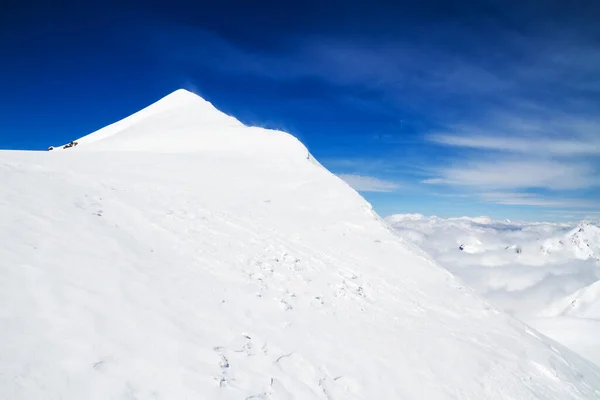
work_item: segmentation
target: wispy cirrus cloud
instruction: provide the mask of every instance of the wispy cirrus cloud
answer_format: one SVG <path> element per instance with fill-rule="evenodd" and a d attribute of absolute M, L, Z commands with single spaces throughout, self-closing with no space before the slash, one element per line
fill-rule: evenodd
<path fill-rule="evenodd" d="M 475 149 L 505 151 L 517 153 L 536 153 L 540 155 L 568 156 L 589 155 L 595 155 L 600 154 L 600 127 L 597 131 L 597 137 L 585 138 L 587 137 L 573 137 L 565 139 L 545 137 L 541 135 L 516 136 L 512 134 L 504 136 L 500 133 L 492 134 L 476 134 L 462 133 L 458 134 L 440 133 L 429 135 L 428 139 L 433 142 L 443 145 Z"/>
<path fill-rule="evenodd" d="M 239 76 L 266 79 L 282 85 L 295 81 L 314 80 L 327 84 L 329 98 L 347 102 L 368 113 L 383 109 L 404 113 L 408 110 L 430 125 L 408 133 L 393 128 L 379 132 L 388 139 L 377 160 L 372 150 L 367 161 L 343 164 L 350 156 L 360 159 L 361 154 L 336 154 L 340 159 L 323 163 L 337 172 L 343 172 L 352 185 L 362 191 L 395 191 L 395 183 L 380 178 L 394 176 L 405 183 L 422 182 L 457 195 L 460 191 L 490 203 L 547 207 L 560 207 L 571 201 L 572 207 L 584 207 L 585 198 L 600 201 L 600 119 L 597 112 L 600 107 L 600 48 L 574 31 L 549 31 L 544 35 L 531 34 L 532 30 L 512 30 L 496 25 L 494 38 L 479 38 L 468 28 L 450 24 L 450 33 L 454 39 L 451 46 L 440 45 L 446 32 L 419 32 L 410 42 L 394 35 L 385 38 L 314 34 L 285 37 L 285 45 L 274 50 L 249 48 L 216 33 L 196 28 L 176 29 L 163 35 L 158 46 L 152 41 L 152 49 L 190 64 Z M 552 191 L 570 192 L 566 201 Z M 393 150 L 394 145 L 406 149 L 395 156 Z M 544 195 L 528 193 L 537 190 L 550 191 Z M 488 40 L 492 40 L 496 52 L 490 52 Z"/>
<path fill-rule="evenodd" d="M 520 205 L 535 206 L 557 208 L 583 208 L 587 209 L 592 208 L 598 208 L 599 206 L 597 202 L 592 200 L 585 200 L 573 198 L 561 198 L 563 199 L 548 198 L 538 194 L 517 192 L 485 192 L 478 195 L 486 201 L 498 204 L 513 205 Z M 582 211 L 582 213 L 593 213 L 588 210 L 586 211 Z"/>
<path fill-rule="evenodd" d="M 415 101 L 414 95 L 431 100 L 442 97 L 451 100 L 473 98 L 482 106 L 522 104 L 528 100 L 533 105 L 547 103 L 581 105 L 580 100 L 594 93 L 600 93 L 599 72 L 594 66 L 600 62 L 600 49 L 594 44 L 583 41 L 576 37 L 534 37 L 507 30 L 498 32 L 497 45 L 505 51 L 491 55 L 483 45 L 472 38 L 472 32 L 455 27 L 452 34 L 474 44 L 472 49 L 459 51 L 417 40 L 409 41 L 396 38 L 364 37 L 348 39 L 341 36 L 307 35 L 286 37 L 286 46 L 274 51 L 251 49 L 211 31 L 197 27 L 173 27 L 148 42 L 153 52 L 159 52 L 161 56 L 190 64 L 230 72 L 237 75 L 254 75 L 282 81 L 308 78 L 317 79 L 337 86 L 352 86 L 373 89 L 386 96 L 384 100 L 397 99 L 404 105 Z M 549 92 L 556 96 L 550 98 L 539 98 Z M 570 96 L 559 96 L 559 92 L 569 92 Z"/>
<path fill-rule="evenodd" d="M 339 174 L 338 176 L 347 183 L 354 189 L 360 192 L 393 192 L 397 190 L 402 186 L 399 183 L 370 176 L 357 175 L 351 174 Z"/>
<path fill-rule="evenodd" d="M 425 137 L 428 141 L 438 144 L 447 146 L 518 153 L 527 153 L 537 156 L 551 156 L 572 157 L 582 155 L 600 155 L 600 119 L 595 115 L 579 115 L 538 105 L 534 109 L 494 111 L 487 118 L 479 119 L 477 123 L 449 125 L 445 130 L 430 133 Z"/>
<path fill-rule="evenodd" d="M 533 188 L 557 190 L 572 190 L 600 186 L 600 177 L 595 169 L 588 164 L 582 163 L 543 159 L 492 158 L 482 159 L 462 161 L 460 165 L 442 166 L 436 172 L 436 177 L 424 180 L 423 183 L 430 184 L 438 184 L 464 186 L 487 189 L 529 189 Z"/>
<path fill-rule="evenodd" d="M 458 124 L 441 131 L 429 133 L 425 140 L 443 148 L 453 149 L 463 156 L 446 164 L 440 165 L 424 183 L 463 187 L 481 191 L 512 191 L 510 195 L 506 193 L 498 194 L 483 193 L 480 197 L 486 201 L 499 204 L 526 205 L 545 207 L 566 207 L 577 208 L 596 207 L 600 200 L 600 119 L 594 116 L 566 112 L 538 104 L 536 108 L 526 108 L 524 112 L 502 110 L 492 113 L 488 118 L 480 120 L 478 124 Z M 519 193 L 524 190 L 531 192 L 539 189 L 550 190 L 542 196 L 530 193 Z M 566 199 L 563 194 L 553 192 L 568 191 Z"/>

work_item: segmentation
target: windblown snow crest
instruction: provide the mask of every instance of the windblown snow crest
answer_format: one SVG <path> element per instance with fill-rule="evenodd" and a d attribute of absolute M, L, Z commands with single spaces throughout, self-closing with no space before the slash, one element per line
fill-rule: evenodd
<path fill-rule="evenodd" d="M 236 119 L 216 109 L 211 103 L 184 89 L 179 89 L 151 105 L 128 117 L 77 140 L 78 146 L 71 150 L 84 151 L 127 151 L 173 153 L 208 152 L 221 152 L 287 158 L 311 158 L 305 146 L 293 136 L 285 132 L 262 128 L 246 126 Z M 168 124 L 168 130 L 163 129 Z"/>
<path fill-rule="evenodd" d="M 0 240 L 0 397 L 14 399 L 104 399 L 108 398 L 171 399 L 189 398 L 218 399 L 589 399 L 600 397 L 600 372 L 597 367 L 487 303 L 448 272 L 398 237 L 374 214 L 369 204 L 344 182 L 312 162 L 305 147 L 289 134 L 244 126 L 191 93 L 178 91 L 136 114 L 80 139 L 77 147 L 55 152 L 0 152 Z"/>

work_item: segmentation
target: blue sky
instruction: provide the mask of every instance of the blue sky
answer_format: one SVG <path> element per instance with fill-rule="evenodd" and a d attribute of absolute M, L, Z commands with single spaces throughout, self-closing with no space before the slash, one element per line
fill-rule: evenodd
<path fill-rule="evenodd" d="M 497 218 L 558 220 L 600 216 L 600 3 L 596 1 L 437 1 L 407 2 L 309 1 L 297 2 L 184 2 L 176 1 L 96 6 L 38 1 L 0 5 L 0 149 L 40 149 L 80 137 L 132 113 L 180 87 L 194 91 L 243 122 L 287 131 L 299 137 L 325 166 L 344 178 L 367 198 L 381 215 L 416 212 L 441 216 L 488 215 Z"/>

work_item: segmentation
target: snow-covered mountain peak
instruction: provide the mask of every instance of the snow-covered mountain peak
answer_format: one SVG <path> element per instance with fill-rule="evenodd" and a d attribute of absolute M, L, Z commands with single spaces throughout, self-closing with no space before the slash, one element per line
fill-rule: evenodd
<path fill-rule="evenodd" d="M 200 96 L 186 89 L 180 88 L 169 94 L 161 99 L 156 103 L 162 103 L 169 102 L 173 103 L 184 104 L 191 101 L 202 101 L 206 103 L 211 104 Z"/>
<path fill-rule="evenodd" d="M 572 232 L 573 234 L 586 232 L 585 235 L 597 236 L 600 237 L 600 227 L 598 226 L 594 223 L 590 221 L 585 220 L 580 222 L 577 226 Z"/>
<path fill-rule="evenodd" d="M 567 235 L 573 244 L 580 252 L 584 258 L 595 258 L 600 260 L 600 227 L 588 221 L 585 221 L 581 223 L 572 231 Z"/>
<path fill-rule="evenodd" d="M 285 132 L 247 127 L 191 94 L 180 90 L 133 115 L 81 139 L 76 147 L 50 154 L 35 152 L 0 152 L 0 241 L 0 377 L 0 398 L 21 399 L 47 398 L 264 399 L 569 399 L 586 400 L 600 396 L 600 369 L 492 306 L 417 248 L 392 232 L 359 194 L 327 170 L 313 166 L 304 145 Z"/>
<path fill-rule="evenodd" d="M 589 221 L 582 221 L 573 229 L 561 237 L 553 238 L 545 241 L 542 248 L 545 253 L 552 253 L 566 249 L 572 253 L 579 259 L 593 259 L 600 260 L 600 227 Z"/>
<path fill-rule="evenodd" d="M 280 131 L 256 127 L 246 126 L 235 118 L 222 112 L 201 97 L 184 89 L 179 89 L 141 110 L 121 120 L 74 141 L 76 146 L 59 146 L 69 151 L 125 151 L 171 153 L 209 152 L 232 153 L 262 157 L 281 157 L 288 160 L 297 160 L 310 158 L 306 147 L 290 134 Z"/>
<path fill-rule="evenodd" d="M 191 112 L 192 111 L 200 117 L 207 121 L 218 121 L 225 124 L 229 123 L 241 125 L 241 123 L 236 119 L 219 110 L 210 102 L 198 95 L 185 89 L 178 89 L 141 110 L 147 116 L 175 109 L 185 109 Z"/>

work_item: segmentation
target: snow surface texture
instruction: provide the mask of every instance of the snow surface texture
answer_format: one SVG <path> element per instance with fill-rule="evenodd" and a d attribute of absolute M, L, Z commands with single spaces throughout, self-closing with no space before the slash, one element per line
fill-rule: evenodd
<path fill-rule="evenodd" d="M 246 127 L 186 91 L 178 91 L 132 117 L 79 140 L 79 146 L 54 152 L 0 152 L 0 235 L 0 398 L 11 399 L 541 399 L 600 399 L 600 369 L 489 304 L 413 245 L 396 236 L 353 189 L 314 162 L 303 145 L 286 133 Z"/>
<path fill-rule="evenodd" d="M 437 260 L 498 306 L 519 317 L 545 334 L 559 341 L 600 365 L 600 228 L 596 223 L 584 221 L 576 225 L 544 223 L 518 223 L 507 221 L 494 221 L 484 218 L 463 218 L 445 219 L 412 214 L 391 216 L 386 219 L 400 235 L 417 243 Z"/>

